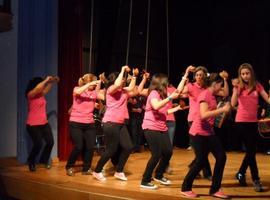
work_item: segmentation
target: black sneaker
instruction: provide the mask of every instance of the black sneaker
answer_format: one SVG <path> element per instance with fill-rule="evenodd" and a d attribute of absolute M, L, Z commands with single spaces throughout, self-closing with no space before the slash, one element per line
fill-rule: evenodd
<path fill-rule="evenodd" d="M 150 189 L 157 189 L 157 186 L 154 184 L 150 182 L 142 182 L 140 186 L 141 188 Z"/>
<path fill-rule="evenodd" d="M 203 176 L 199 173 L 196 175 L 196 179 L 201 179 L 202 177 Z"/>
<path fill-rule="evenodd" d="M 239 172 L 235 175 L 235 176 L 238 181 L 239 181 L 240 186 L 247 186 L 245 174 L 243 174 Z"/>
<path fill-rule="evenodd" d="M 34 172 L 36 171 L 36 167 L 35 164 L 28 164 L 29 170 L 29 171 Z"/>
<path fill-rule="evenodd" d="M 66 170 L 66 174 L 69 176 L 75 176 L 74 169 L 73 168 L 69 168 Z"/>
<path fill-rule="evenodd" d="M 263 187 L 261 182 L 259 181 L 261 180 L 256 180 L 253 182 L 254 190 L 257 192 L 263 192 Z"/>
<path fill-rule="evenodd" d="M 93 170 L 89 169 L 86 171 L 82 171 L 82 175 L 92 175 L 92 171 Z"/>
<path fill-rule="evenodd" d="M 212 176 L 210 175 L 208 176 L 204 176 L 204 179 L 206 179 L 210 181 L 212 181 Z"/>
<path fill-rule="evenodd" d="M 172 182 L 165 177 L 161 177 L 163 178 L 154 178 L 155 181 L 159 182 L 164 185 L 170 185 L 171 183 Z"/>
<path fill-rule="evenodd" d="M 51 164 L 46 164 L 43 166 L 47 169 L 51 169 L 52 165 L 51 167 Z"/>

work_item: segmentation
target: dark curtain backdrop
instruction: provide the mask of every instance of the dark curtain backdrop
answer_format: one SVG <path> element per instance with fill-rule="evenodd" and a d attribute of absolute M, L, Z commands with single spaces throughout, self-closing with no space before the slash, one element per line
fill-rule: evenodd
<path fill-rule="evenodd" d="M 254 67 L 258 80 L 268 89 L 267 79 L 269 79 L 270 47 L 270 1 L 215 1 L 211 0 L 201 1 L 157 0 L 151 2 L 151 11 L 149 29 L 148 71 L 152 74 L 159 72 L 166 73 L 168 67 L 170 72 L 170 82 L 176 86 L 180 80 L 182 73 L 189 64 L 206 66 L 210 72 L 216 72 L 222 70 L 227 70 L 232 78 L 236 77 L 238 66 L 245 62 L 251 63 Z M 68 110 L 72 102 L 72 90 L 81 74 L 88 71 L 91 8 L 91 0 L 59 0 L 59 73 L 61 80 L 59 87 L 59 117 L 58 121 L 59 141 L 59 159 L 66 159 L 71 149 L 71 145 L 68 130 Z M 94 28 L 91 72 L 97 74 L 105 71 L 107 75 L 113 71 L 118 71 L 125 62 L 127 47 L 127 38 L 130 0 L 94 0 Z M 143 69 L 145 60 L 147 27 L 147 0 L 133 0 L 129 58 L 128 64 L 132 67 L 137 66 Z M 168 1 L 169 21 L 170 66 L 167 66 L 166 16 L 166 1 Z M 184 129 L 181 122 L 177 123 L 177 134 L 182 134 Z"/>
<path fill-rule="evenodd" d="M 41 0 L 37 1 L 29 0 L 20 0 L 18 3 L 18 51 L 18 58 L 10 56 L 10 59 L 17 59 L 18 64 L 17 67 L 17 74 L 11 74 L 11 77 L 17 77 L 17 151 L 17 158 L 21 163 L 25 163 L 26 161 L 32 146 L 32 141 L 26 129 L 25 125 L 27 114 L 27 103 L 24 92 L 29 80 L 36 76 L 45 77 L 48 75 L 57 75 L 58 51 L 58 27 L 57 14 L 58 2 L 54 0 Z M 57 87 L 55 84 L 51 91 L 46 95 L 47 103 L 47 109 L 48 119 L 52 129 L 55 142 L 58 140 L 57 135 Z M 51 155 L 53 159 L 57 156 L 57 148 L 54 147 Z M 7 67 L 1 63 L 1 68 Z M 11 89 L 7 87 L 7 92 Z M 10 120 L 8 116 L 6 120 Z"/>
<path fill-rule="evenodd" d="M 82 73 L 82 52 L 83 18 L 83 9 L 82 5 L 81 0 L 60 0 L 59 3 L 59 60 L 58 73 L 60 77 L 58 99 L 58 135 L 59 139 L 58 146 L 58 154 L 60 160 L 66 160 L 71 150 L 72 146 L 69 134 L 68 123 L 69 118 L 68 111 L 72 104 L 72 91 Z"/>

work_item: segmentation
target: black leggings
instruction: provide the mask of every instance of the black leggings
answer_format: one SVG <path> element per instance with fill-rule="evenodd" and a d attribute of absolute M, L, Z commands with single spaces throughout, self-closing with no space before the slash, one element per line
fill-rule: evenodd
<path fill-rule="evenodd" d="M 85 171 L 89 170 L 91 166 L 96 138 L 96 131 L 94 123 L 92 124 L 81 123 L 75 122 L 69 122 L 70 134 L 74 145 L 72 150 L 69 156 L 69 158 L 66 165 L 66 169 L 73 167 L 78 157 L 83 150 L 83 171 Z"/>
<path fill-rule="evenodd" d="M 208 158 L 207 156 L 207 161 L 206 159 L 205 164 L 203 168 L 202 167 L 203 175 L 204 177 L 208 177 L 213 175 L 212 174 L 210 163 Z M 195 158 L 189 165 L 189 167 L 192 167 L 194 165 L 195 161 Z M 189 123 L 188 121 L 189 128 L 191 127 L 192 123 L 192 121 L 190 121 Z M 190 144 L 193 148 L 192 140 L 190 138 Z"/>
<path fill-rule="evenodd" d="M 238 135 L 242 140 L 243 141 L 246 148 L 246 153 L 241 165 L 239 171 L 241 174 L 245 174 L 248 167 L 249 165 L 251 173 L 253 181 L 261 179 L 259 177 L 259 176 L 257 164 L 256 159 L 256 151 L 258 136 L 258 126 L 257 122 L 236 122 L 236 131 Z"/>
<path fill-rule="evenodd" d="M 182 185 L 182 191 L 190 191 L 192 187 L 193 182 L 200 170 L 205 166 L 205 162 L 207 162 L 209 152 L 211 152 L 214 156 L 216 160 L 215 166 L 214 167 L 214 171 L 213 175 L 211 188 L 209 193 L 212 194 L 216 192 L 220 189 L 223 175 L 224 168 L 226 160 L 226 155 L 221 143 L 217 136 L 213 135 L 209 136 L 203 136 L 197 135 L 195 136 L 190 136 L 191 140 L 192 140 L 193 146 L 195 153 L 195 160 L 194 164 L 190 169 L 187 175 L 185 176 L 184 181 Z"/>
<path fill-rule="evenodd" d="M 28 159 L 28 163 L 31 164 L 35 164 L 36 158 L 40 151 L 43 145 L 43 139 L 45 142 L 45 146 L 41 155 L 39 163 L 48 164 L 50 156 L 54 143 L 54 141 L 51 128 L 49 124 L 48 123 L 44 125 L 37 125 L 33 126 L 27 125 L 26 127 L 29 134 L 32 140 L 33 144 L 33 146 L 29 155 Z"/>
<path fill-rule="evenodd" d="M 125 124 L 120 124 L 107 122 L 103 124 L 103 131 L 105 135 L 105 143 L 106 147 L 105 151 L 102 155 L 97 164 L 95 171 L 97 173 L 101 172 L 104 166 L 110 158 L 112 158 L 117 150 L 119 144 L 121 147 L 121 152 L 119 156 L 119 159 L 116 170 L 118 172 L 123 172 L 124 165 L 125 165 L 132 150 L 133 146 L 131 139 L 126 126 Z"/>
<path fill-rule="evenodd" d="M 170 159 L 172 155 L 172 144 L 171 144 L 169 136 L 167 132 L 163 132 L 150 130 L 144 130 L 144 134 L 147 141 L 148 142 L 151 153 L 151 157 L 148 162 L 145 171 L 143 175 L 142 183 L 146 183 L 151 182 L 152 175 L 153 171 L 157 165 L 157 167 L 155 173 L 155 177 L 159 179 L 162 178 L 167 166 L 168 166 Z"/>

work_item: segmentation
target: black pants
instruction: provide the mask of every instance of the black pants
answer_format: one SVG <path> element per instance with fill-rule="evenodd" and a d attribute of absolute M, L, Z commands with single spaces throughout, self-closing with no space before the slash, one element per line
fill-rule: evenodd
<path fill-rule="evenodd" d="M 203 175 L 204 177 L 208 177 L 213 175 L 212 174 L 210 163 L 208 158 L 207 156 L 207 161 L 206 159 L 205 164 L 203 168 L 202 167 Z M 195 158 L 189 165 L 189 167 L 192 167 L 194 165 L 195 161 Z M 192 123 L 193 122 L 188 122 L 189 128 L 191 127 Z M 190 140 L 190 144 L 193 148 L 193 144 L 191 138 Z"/>
<path fill-rule="evenodd" d="M 259 180 L 258 169 L 256 159 L 256 151 L 258 136 L 258 126 L 257 122 L 236 122 L 236 131 L 241 139 L 243 141 L 246 148 L 246 153 L 239 170 L 240 173 L 245 174 L 248 167 L 249 165 L 252 177 L 253 182 L 255 180 Z"/>
<path fill-rule="evenodd" d="M 96 136 L 96 131 L 94 123 L 92 124 L 81 123 L 75 122 L 69 122 L 70 133 L 73 143 L 73 149 L 70 154 L 66 165 L 66 169 L 73 167 L 79 155 L 82 153 L 83 157 L 83 171 L 86 171 L 90 169 L 92 161 Z"/>
<path fill-rule="evenodd" d="M 130 116 L 130 120 L 129 129 L 130 133 L 134 148 L 135 152 L 136 150 L 140 150 L 140 146 L 142 141 L 142 136 L 143 132 L 141 127 L 142 123 L 142 119 L 141 114 L 136 113 L 132 113 Z"/>
<path fill-rule="evenodd" d="M 172 155 L 172 145 L 170 141 L 169 136 L 167 132 L 154 131 L 150 130 L 144 130 L 144 134 L 147 141 L 148 142 L 151 153 L 151 157 L 148 162 L 145 170 L 143 176 L 142 183 L 146 183 L 151 182 L 152 175 L 153 171 L 157 165 L 157 167 L 155 173 L 155 177 L 158 178 L 162 178 L 167 166 L 168 166 L 170 159 Z"/>
<path fill-rule="evenodd" d="M 54 143 L 54 141 L 51 128 L 49 124 L 48 123 L 44 125 L 37 125 L 33 126 L 27 125 L 26 127 L 29 134 L 32 140 L 33 144 L 33 146 L 28 158 L 28 163 L 31 164 L 35 164 L 36 158 L 40 151 L 43 145 L 43 139 L 45 142 L 45 146 L 41 155 L 39 163 L 48 164 L 50 156 Z"/>
<path fill-rule="evenodd" d="M 119 172 L 123 172 L 123 170 L 124 166 L 127 161 L 130 154 L 133 146 L 127 128 L 125 124 L 108 123 L 104 123 L 103 126 L 103 131 L 105 135 L 105 143 L 106 147 L 105 151 L 102 155 L 97 164 L 95 171 L 97 173 L 101 172 L 104 166 L 109 159 L 113 157 L 113 156 L 117 150 L 119 143 L 121 147 L 121 151 L 120 153 L 116 171 Z"/>
<path fill-rule="evenodd" d="M 190 191 L 192 187 L 193 182 L 200 170 L 205 166 L 205 163 L 208 159 L 208 155 L 210 151 L 214 156 L 216 160 L 215 166 L 214 167 L 214 171 L 213 175 L 211 188 L 209 193 L 212 194 L 216 192 L 220 189 L 223 175 L 224 168 L 226 160 L 226 155 L 221 143 L 217 136 L 214 135 L 210 136 L 205 136 L 195 135 L 197 136 L 192 136 L 190 137 L 192 141 L 194 150 L 195 152 L 195 156 L 196 156 L 194 164 L 190 169 L 188 173 L 184 179 L 184 181 L 182 185 L 182 191 Z"/>

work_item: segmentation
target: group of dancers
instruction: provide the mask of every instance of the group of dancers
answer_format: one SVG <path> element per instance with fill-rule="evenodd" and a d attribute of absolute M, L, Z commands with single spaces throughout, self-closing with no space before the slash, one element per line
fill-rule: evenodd
<path fill-rule="evenodd" d="M 114 160 L 115 170 L 114 177 L 126 182 L 128 178 L 124 172 L 124 167 L 135 145 L 130 136 L 126 123 L 129 118 L 128 105 L 129 98 L 137 96 L 147 96 L 142 125 L 143 133 L 149 147 L 151 154 L 142 176 L 140 187 L 147 189 L 156 189 L 157 185 L 152 180 L 164 185 L 170 185 L 171 181 L 163 175 L 168 168 L 173 151 L 173 137 L 175 125 L 174 112 L 183 109 L 180 105 L 174 106 L 172 101 L 182 96 L 188 97 L 190 106 L 189 110 L 188 121 L 190 127 L 189 131 L 191 144 L 195 154 L 195 158 L 191 164 L 182 184 L 181 195 L 193 198 L 199 196 L 192 189 L 193 182 L 202 169 L 206 178 L 212 181 L 209 194 L 219 198 L 230 198 L 220 189 L 226 160 L 226 154 L 219 138 L 214 134 L 214 119 L 221 114 L 230 112 L 232 107 L 237 107 L 237 112 L 235 120 L 237 130 L 235 130 L 242 138 L 246 148 L 245 155 L 239 170 L 236 174 L 236 178 L 241 186 L 247 186 L 245 175 L 247 168 L 250 167 L 255 192 L 263 192 L 263 187 L 260 180 L 256 159 L 257 130 L 258 122 L 257 115 L 258 99 L 260 95 L 269 105 L 270 99 L 263 87 L 255 78 L 253 67 L 247 63 L 243 63 L 238 70 L 238 78 L 232 80 L 233 89 L 231 100 L 221 107 L 217 107 L 216 96 L 225 97 L 229 96 L 228 73 L 224 71 L 217 73 L 209 73 L 205 67 L 188 66 L 176 89 L 171 86 L 166 75 L 161 73 L 153 75 L 148 88 L 145 88 L 145 84 L 150 78 L 150 74 L 144 71 L 141 82 L 136 86 L 136 81 L 140 71 L 136 68 L 131 70 L 128 66 L 123 66 L 120 72 L 111 73 L 106 78 L 103 73 L 98 78 L 93 74 L 86 74 L 79 78 L 78 85 L 73 90 L 73 102 L 70 112 L 69 125 L 70 135 L 73 142 L 73 147 L 66 164 L 66 172 L 68 176 L 75 176 L 74 166 L 78 157 L 82 152 L 83 158 L 82 175 L 91 175 L 99 181 L 105 182 L 106 178 L 103 174 L 103 167 L 110 159 Z M 49 76 L 44 79 L 39 77 L 30 80 L 25 93 L 28 103 L 28 114 L 26 124 L 27 129 L 33 141 L 33 146 L 28 159 L 29 171 L 36 171 L 36 158 L 42 148 L 42 140 L 45 140 L 45 147 L 41 155 L 40 161 L 46 168 L 50 168 L 49 158 L 54 143 L 51 128 L 46 117 L 46 101 L 45 96 L 49 91 L 54 83 L 58 82 L 59 78 L 55 76 Z M 96 131 L 93 113 L 98 99 L 106 101 L 106 109 L 102 121 L 103 132 L 105 136 L 106 149 L 99 159 L 93 171 L 91 167 L 96 139 Z M 213 174 L 207 157 L 211 151 L 216 161 Z M 190 73 L 193 73 L 193 81 L 189 81 Z"/>

